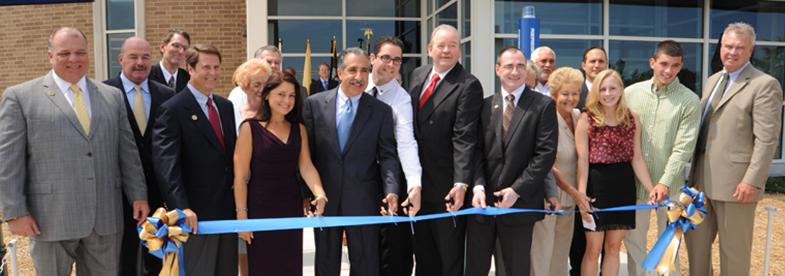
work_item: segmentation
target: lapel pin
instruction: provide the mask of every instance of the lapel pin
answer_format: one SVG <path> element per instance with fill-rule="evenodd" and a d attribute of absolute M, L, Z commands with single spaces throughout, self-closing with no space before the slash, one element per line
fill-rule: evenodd
<path fill-rule="evenodd" d="M 498 109 L 499 107 L 498 103 L 496 106 L 495 104 L 493 108 L 495 109 Z"/>
<path fill-rule="evenodd" d="M 47 94 L 50 96 L 55 96 L 55 92 L 51 90 L 48 90 Z"/>
<path fill-rule="evenodd" d="M 191 119 L 194 121 L 196 121 L 198 119 L 197 115 L 192 115 Z"/>

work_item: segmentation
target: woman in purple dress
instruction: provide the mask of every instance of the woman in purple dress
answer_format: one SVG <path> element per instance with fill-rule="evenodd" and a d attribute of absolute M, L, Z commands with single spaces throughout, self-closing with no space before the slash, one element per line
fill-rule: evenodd
<path fill-rule="evenodd" d="M 280 81 L 274 81 L 266 84 L 262 92 L 262 104 L 256 118 L 245 120 L 240 126 L 234 154 L 235 173 L 234 190 L 238 220 L 261 218 L 297 217 L 303 215 L 302 195 L 297 180 L 298 170 L 315 198 L 311 203 L 317 207 L 313 215 L 321 215 L 327 200 L 318 173 L 311 161 L 306 132 L 301 122 L 301 101 L 299 85 L 293 76 L 285 75 Z M 293 230 L 240 233 L 240 238 L 248 244 L 249 275 L 302 275 L 302 229 Z"/>

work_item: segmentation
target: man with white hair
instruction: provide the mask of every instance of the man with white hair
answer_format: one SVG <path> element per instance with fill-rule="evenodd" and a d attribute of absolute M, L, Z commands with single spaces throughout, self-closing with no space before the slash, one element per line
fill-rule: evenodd
<path fill-rule="evenodd" d="M 719 48 L 723 69 L 708 78 L 702 94 L 701 119 L 689 183 L 705 193 L 705 209 L 710 213 L 695 230 L 686 232 L 686 241 L 689 257 L 690 275 L 712 275 L 711 246 L 718 233 L 720 238 L 720 265 L 721 275 L 749 275 L 754 221 L 757 203 L 762 197 L 771 164 L 778 146 L 781 123 L 782 89 L 777 79 L 755 68 L 749 62 L 755 46 L 755 32 L 752 26 L 745 23 L 732 23 L 724 30 Z"/>
<path fill-rule="evenodd" d="M 549 47 L 545 46 L 541 46 L 532 51 L 530 60 L 534 62 L 540 69 L 540 74 L 536 76 L 537 80 L 536 86 L 532 88 L 538 92 L 549 97 L 551 96 L 550 90 L 547 84 L 547 81 L 550 75 L 556 68 L 556 55 L 554 51 Z"/>

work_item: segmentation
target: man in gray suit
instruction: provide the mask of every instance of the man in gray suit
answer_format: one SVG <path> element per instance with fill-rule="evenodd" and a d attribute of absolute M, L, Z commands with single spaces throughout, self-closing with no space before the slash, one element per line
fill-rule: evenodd
<path fill-rule="evenodd" d="M 0 157 L 4 162 L 0 169 L 0 204 L 11 233 L 30 237 L 30 251 L 36 271 L 40 275 L 70 275 L 74 261 L 80 275 L 117 275 L 119 268 L 119 254 L 123 223 L 122 218 L 121 189 L 132 203 L 134 218 L 141 222 L 149 212 L 144 176 L 125 108 L 124 95 L 117 89 L 87 78 L 89 59 L 86 36 L 78 29 L 65 27 L 53 32 L 49 38 L 48 58 L 54 69 L 46 75 L 9 88 L 4 92 L 0 101 Z"/>

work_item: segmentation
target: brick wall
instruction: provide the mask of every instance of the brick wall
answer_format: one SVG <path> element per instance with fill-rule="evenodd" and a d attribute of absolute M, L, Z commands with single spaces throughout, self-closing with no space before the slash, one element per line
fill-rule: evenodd
<path fill-rule="evenodd" d="M 0 33 L 0 66 L 3 70 L 0 79 L 0 94 L 8 87 L 46 74 L 51 68 L 47 55 L 47 40 L 50 32 L 61 26 L 70 26 L 78 28 L 85 33 L 88 38 L 88 48 L 91 61 L 93 56 L 93 45 L 92 4 L 88 3 L 72 4 L 25 5 L 15 6 L 0 6 L 0 26 L 3 26 Z M 88 75 L 94 76 L 92 65 Z"/>
<path fill-rule="evenodd" d="M 188 1 L 158 0 L 160 1 L 145 1 L 145 18 L 146 37 L 156 48 L 169 28 L 179 28 L 188 32 L 191 36 L 191 44 L 211 44 L 218 48 L 222 55 L 221 76 L 220 85 L 215 93 L 226 96 L 234 86 L 231 82 L 231 77 L 235 69 L 246 59 L 246 39 L 245 35 L 246 15 L 246 9 L 245 0 Z M 155 50 L 154 57 L 156 63 L 160 58 L 160 51 Z"/>

